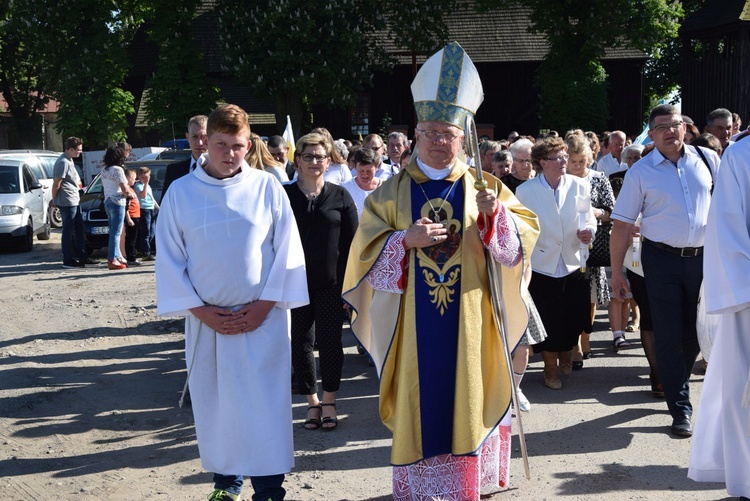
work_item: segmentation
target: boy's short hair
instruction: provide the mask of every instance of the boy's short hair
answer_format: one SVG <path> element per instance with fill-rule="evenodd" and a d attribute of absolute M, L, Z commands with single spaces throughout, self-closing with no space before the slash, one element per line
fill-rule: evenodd
<path fill-rule="evenodd" d="M 146 166 L 143 166 L 138 169 L 138 174 L 149 174 L 151 173 L 151 169 L 150 168 Z"/>
<path fill-rule="evenodd" d="M 83 144 L 83 140 L 77 137 L 70 137 L 66 139 L 65 145 L 65 149 L 76 149 Z"/>
<path fill-rule="evenodd" d="M 249 118 L 247 114 L 243 109 L 236 105 L 230 104 L 223 104 L 218 107 L 209 115 L 207 123 L 207 136 L 210 137 L 215 132 L 233 135 L 239 135 L 244 133 L 249 140 L 250 134 Z"/>
<path fill-rule="evenodd" d="M 138 171 L 137 173 L 135 169 L 126 169 L 125 172 L 126 176 L 132 175 L 136 177 L 137 177 Z"/>

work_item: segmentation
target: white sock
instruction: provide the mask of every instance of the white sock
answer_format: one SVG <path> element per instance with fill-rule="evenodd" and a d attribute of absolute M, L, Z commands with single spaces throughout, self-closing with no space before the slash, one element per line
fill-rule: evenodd
<path fill-rule="evenodd" d="M 521 380 L 523 379 L 524 375 L 524 373 L 520 374 L 514 372 L 513 375 L 514 383 L 516 388 L 518 389 L 520 386 Z"/>
<path fill-rule="evenodd" d="M 623 330 L 613 331 L 613 339 L 617 339 L 618 337 L 622 337 L 625 335 L 625 331 Z"/>

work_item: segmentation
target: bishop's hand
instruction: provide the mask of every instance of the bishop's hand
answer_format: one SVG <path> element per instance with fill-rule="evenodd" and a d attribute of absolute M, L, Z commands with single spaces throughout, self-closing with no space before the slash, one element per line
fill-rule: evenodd
<path fill-rule="evenodd" d="M 420 219 L 407 229 L 404 239 L 404 243 L 407 249 L 428 247 L 445 241 L 447 237 L 448 231 L 442 223 L 436 223 L 426 217 Z"/>

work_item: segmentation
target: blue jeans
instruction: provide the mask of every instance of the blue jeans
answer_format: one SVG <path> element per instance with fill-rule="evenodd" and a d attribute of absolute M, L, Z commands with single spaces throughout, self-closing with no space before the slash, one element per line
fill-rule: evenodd
<path fill-rule="evenodd" d="M 666 400 L 672 418 L 691 417 L 693 408 L 690 401 L 689 381 L 693 366 L 700 350 L 697 338 L 696 321 L 699 291 L 703 276 L 703 256 L 681 257 L 644 242 L 641 251 L 641 257 L 652 317 L 658 369 Z"/>
<path fill-rule="evenodd" d="M 123 228 L 126 209 L 126 205 L 119 205 L 110 198 L 106 198 L 104 203 L 106 212 L 108 216 L 109 226 L 108 259 L 111 261 L 122 257 L 119 244 Z"/>
<path fill-rule="evenodd" d="M 154 209 L 145 209 L 141 208 L 140 214 L 139 231 L 140 249 L 143 254 L 147 255 L 151 255 L 151 245 L 154 235 Z"/>
<path fill-rule="evenodd" d="M 69 206 L 65 207 L 59 206 L 62 219 L 62 239 L 61 244 L 62 248 L 63 260 L 68 260 L 73 259 L 73 248 L 72 243 L 75 238 L 75 248 L 80 261 L 84 261 L 87 257 L 85 248 L 84 225 L 80 206 Z"/>
<path fill-rule="evenodd" d="M 253 476 L 249 477 L 254 490 L 252 501 L 282 501 L 285 496 L 285 491 L 282 487 L 284 479 L 284 474 L 267 476 Z M 214 473 L 214 489 L 222 489 L 232 494 L 239 495 L 241 491 L 243 483 L 243 477 L 239 475 L 225 475 Z"/>

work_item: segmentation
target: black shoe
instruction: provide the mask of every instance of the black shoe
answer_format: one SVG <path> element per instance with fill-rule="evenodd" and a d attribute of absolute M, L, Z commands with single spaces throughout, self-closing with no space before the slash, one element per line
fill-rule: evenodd
<path fill-rule="evenodd" d="M 85 267 L 84 263 L 77 261 L 73 259 L 68 259 L 63 261 L 63 263 L 62 267 L 65 268 L 83 268 Z"/>
<path fill-rule="evenodd" d="M 671 429 L 672 434 L 683 437 L 691 437 L 693 433 L 692 425 L 690 418 L 686 416 L 682 416 L 674 419 L 672 424 Z"/>
<path fill-rule="evenodd" d="M 132 261 L 127 261 L 127 265 L 130 267 L 136 266 L 140 266 L 142 264 L 140 261 L 134 260 Z"/>
<path fill-rule="evenodd" d="M 573 361 L 572 364 L 572 370 L 576 371 L 581 370 L 582 370 L 584 366 L 584 362 L 582 361 Z"/>
<path fill-rule="evenodd" d="M 90 257 L 86 257 L 85 259 L 81 261 L 83 264 L 87 264 L 91 265 L 100 264 L 100 261 L 92 258 Z"/>

